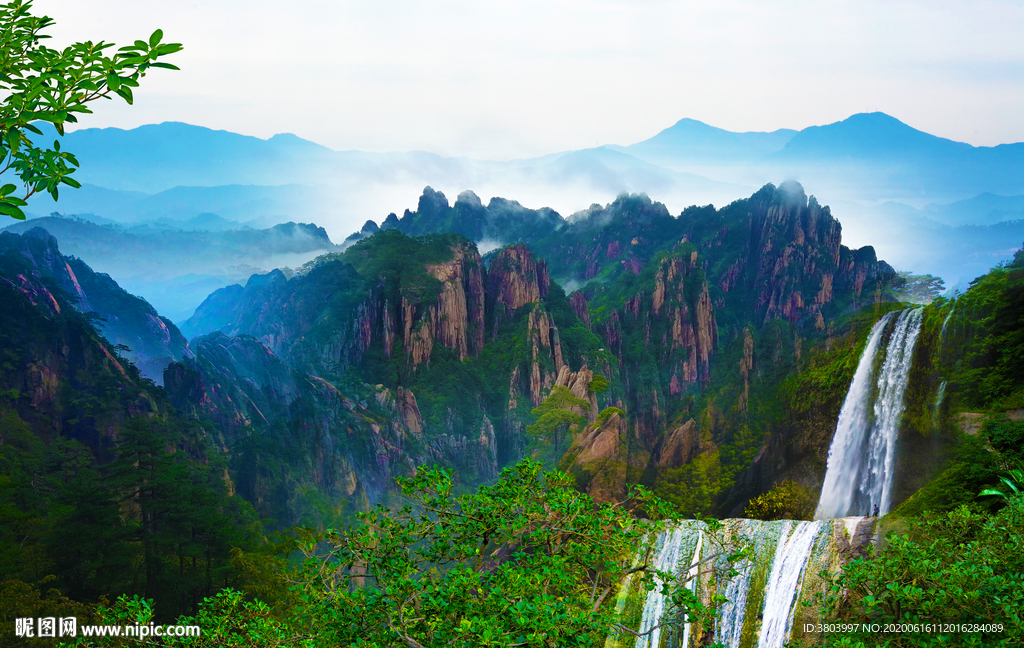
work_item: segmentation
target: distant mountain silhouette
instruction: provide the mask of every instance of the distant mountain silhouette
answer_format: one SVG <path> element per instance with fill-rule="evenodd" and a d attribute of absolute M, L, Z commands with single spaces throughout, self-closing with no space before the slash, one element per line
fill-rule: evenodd
<path fill-rule="evenodd" d="M 696 120 L 685 118 L 649 139 L 621 149 L 644 159 L 681 164 L 732 164 L 755 161 L 780 150 L 798 133 L 794 130 L 782 129 L 771 132 L 733 132 L 714 127 Z"/>
<path fill-rule="evenodd" d="M 858 175 L 875 194 L 888 190 L 892 196 L 901 190 L 920 196 L 930 196 L 939 201 L 954 200 L 986 192 L 1007 195 L 1024 194 L 1024 143 L 1005 144 L 993 147 L 980 147 L 935 136 L 918 130 L 884 113 L 856 114 L 833 124 L 804 129 L 790 140 L 783 149 L 764 159 L 766 165 L 797 169 L 830 167 L 839 172 L 851 168 L 870 171 L 871 178 Z"/>
<path fill-rule="evenodd" d="M 809 159 L 828 160 L 886 161 L 899 160 L 928 159 L 932 161 L 968 155 L 976 149 L 971 145 L 935 136 L 913 128 L 897 119 L 881 112 L 856 114 L 845 120 L 824 126 L 811 126 L 794 135 L 783 148 L 772 155 L 772 159 L 787 160 Z"/>
<path fill-rule="evenodd" d="M 612 189 L 616 194 L 624 192 L 643 192 L 658 194 L 676 191 L 715 192 L 738 196 L 748 189 L 738 185 L 714 181 L 691 173 L 683 173 L 655 165 L 628 153 L 607 146 L 567 153 L 537 169 L 537 173 L 549 181 L 571 181 L 584 177 L 588 178 L 594 185 Z"/>
<path fill-rule="evenodd" d="M 283 184 L 300 180 L 302 173 L 289 171 L 289 165 L 324 162 L 334 156 L 335 151 L 289 134 L 276 135 L 267 140 L 178 122 L 166 122 L 127 130 L 115 128 L 77 130 L 66 134 L 61 147 L 74 153 L 82 164 L 76 175 L 79 180 L 110 189 L 154 193 L 179 185 L 206 186 L 229 184 Z M 44 128 L 43 142 L 53 139 L 52 128 Z"/>

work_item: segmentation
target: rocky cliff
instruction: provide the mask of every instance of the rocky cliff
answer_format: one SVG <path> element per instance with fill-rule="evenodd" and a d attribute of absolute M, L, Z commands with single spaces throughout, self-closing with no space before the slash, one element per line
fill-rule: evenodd
<path fill-rule="evenodd" d="M 868 248 L 850 250 L 841 244 L 841 228 L 830 212 L 794 182 L 777 187 L 769 184 L 749 198 L 720 209 L 694 206 L 676 217 L 645 196 L 626 196 L 563 220 L 494 200 L 485 207 L 472 193 L 461 194 L 453 207 L 441 193 L 426 189 L 416 212 L 388 218 L 378 232 L 369 223 L 349 250 L 317 259 L 291 278 L 275 272 L 213 294 L 185 327 L 189 330 L 253 336 L 289 366 L 337 385 L 381 384 L 400 402 L 416 401 L 416 416 L 398 415 L 410 435 L 418 426 L 425 450 L 410 461 L 442 457 L 453 466 L 461 452 L 476 479 L 528 452 L 525 428 L 534 421 L 531 413 L 557 385 L 573 386 L 588 403 L 586 434 L 576 440 L 565 464 L 604 497 L 620 497 L 629 481 L 657 483 L 664 478 L 705 481 L 714 501 L 722 504 L 752 460 L 784 453 L 770 441 L 780 428 L 776 413 L 766 406 L 769 390 L 839 337 L 838 322 L 849 313 L 884 300 L 893 271 Z M 487 269 L 473 244 L 453 231 L 478 240 L 487 235 L 500 240 L 528 221 L 517 242 L 490 255 Z M 608 379 L 605 394 L 588 391 L 597 373 Z M 587 282 L 568 297 L 557 281 Z M 618 407 L 617 418 L 597 416 L 603 406 Z M 801 465 L 818 456 L 812 451 L 791 459 Z"/>
<path fill-rule="evenodd" d="M 19 251 L 12 260 L 11 235 L 0 235 L 0 241 L 9 245 L 0 259 L 0 373 L 0 414 L 11 413 L 26 425 L 37 438 L 48 444 L 62 438 L 79 441 L 101 462 L 110 461 L 125 421 L 137 417 L 154 417 L 164 421 L 174 415 L 162 392 L 142 376 L 137 368 L 95 330 L 92 320 L 73 307 L 81 304 L 81 297 L 63 291 L 54 277 L 27 270 L 11 275 L 11 265 L 23 265 L 24 259 Z M 36 261 L 60 262 L 61 257 L 43 240 L 29 238 L 27 249 Z M 190 454 L 201 453 L 202 443 L 192 430 L 173 441 Z"/>
<path fill-rule="evenodd" d="M 459 236 L 439 236 L 427 241 L 412 239 L 390 229 L 357 244 L 341 255 L 328 255 L 315 262 L 307 271 L 288 280 L 281 271 L 251 277 L 245 287 L 233 286 L 214 292 L 182 327 L 197 334 L 219 331 L 232 335 L 250 335 L 257 338 L 290 364 L 319 375 L 336 375 L 359 363 L 370 346 L 380 344 L 387 358 L 402 357 L 411 369 L 430 361 L 436 346 L 454 350 L 461 359 L 479 353 L 484 344 L 484 267 L 474 246 Z"/>
<path fill-rule="evenodd" d="M 160 384 L 163 370 L 170 362 L 191 356 L 187 342 L 174 324 L 159 315 L 146 301 L 123 290 L 108 275 L 95 272 L 81 260 L 61 255 L 56 239 L 41 228 L 32 228 L 22 235 L 0 232 L 0 255 L 3 259 L 0 271 L 4 277 L 18 285 L 45 284 L 62 293 L 72 307 L 82 313 L 95 313 L 98 330 L 115 345 L 124 345 L 119 350 L 138 367 L 144 376 Z"/>
<path fill-rule="evenodd" d="M 351 385 L 343 392 L 326 380 L 293 369 L 256 338 L 216 333 L 194 339 L 195 358 L 168 366 L 164 382 L 174 404 L 193 419 L 211 421 L 219 434 L 219 442 L 233 457 L 233 469 L 239 490 L 260 512 L 285 524 L 297 524 L 312 513 L 310 491 L 337 503 L 346 502 L 358 509 L 378 502 L 394 486 L 394 478 L 411 474 L 417 466 L 438 463 L 468 470 L 486 480 L 496 474 L 495 434 L 486 419 L 477 435 L 470 438 L 452 434 L 424 436 L 424 423 L 414 392 L 400 387 L 393 391 L 381 385 Z"/>

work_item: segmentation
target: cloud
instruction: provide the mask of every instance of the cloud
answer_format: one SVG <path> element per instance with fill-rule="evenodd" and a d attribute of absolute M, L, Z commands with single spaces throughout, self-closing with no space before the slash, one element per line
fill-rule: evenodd
<path fill-rule="evenodd" d="M 140 5 L 126 0 L 40 0 L 35 7 L 56 19 L 51 46 L 84 39 L 130 42 L 161 26 L 169 39 L 186 44 L 175 60 L 181 72 L 157 71 L 145 78 L 132 107 L 107 101 L 81 124 L 124 127 L 173 119 L 265 137 L 287 131 L 335 148 L 377 151 L 418 150 L 491 159 L 514 159 L 611 143 L 627 144 L 642 140 L 686 115 L 736 132 L 829 123 L 864 110 L 881 109 L 936 134 L 981 145 L 1024 140 L 1024 48 L 1020 47 L 1024 10 L 1020 2 L 762 2 L 727 0 L 719 3 L 534 1 L 504 3 L 298 0 L 289 3 L 231 0 Z"/>

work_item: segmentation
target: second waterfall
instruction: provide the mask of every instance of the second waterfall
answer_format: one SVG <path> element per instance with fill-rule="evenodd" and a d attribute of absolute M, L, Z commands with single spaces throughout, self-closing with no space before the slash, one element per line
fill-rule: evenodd
<path fill-rule="evenodd" d="M 887 314 L 874 325 L 843 405 L 829 452 L 825 479 L 815 517 L 824 519 L 854 515 L 870 515 L 876 505 L 880 515 L 890 511 L 898 432 L 905 405 L 904 398 L 910 371 L 914 347 L 921 328 L 923 308 L 914 308 Z"/>

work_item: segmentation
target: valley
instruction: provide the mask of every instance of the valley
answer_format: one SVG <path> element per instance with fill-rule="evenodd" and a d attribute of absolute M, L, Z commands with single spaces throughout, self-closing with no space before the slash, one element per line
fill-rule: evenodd
<path fill-rule="evenodd" d="M 259 254 L 318 253 L 314 258 L 216 288 L 178 325 L 65 249 L 97 250 L 97 235 L 111 241 L 100 257 L 117 273 L 137 250 L 159 240 L 63 218 L 36 219 L 0 234 L 0 253 L 5 309 L 0 414 L 7 497 L 5 591 L 29 588 L 45 573 L 60 586 L 66 610 L 85 610 L 101 591 L 152 598 L 158 621 L 199 612 L 199 601 L 230 585 L 271 602 L 278 627 L 297 606 L 280 582 L 289 555 L 334 541 L 333 528 L 358 537 L 360 516 L 386 516 L 427 479 L 439 466 L 462 507 L 489 488 L 503 488 L 533 460 L 538 469 L 561 470 L 575 492 L 597 507 L 630 506 L 641 556 L 658 557 L 650 569 L 627 578 L 615 570 L 587 572 L 610 587 L 601 623 L 614 645 L 676 645 L 715 640 L 737 647 L 822 639 L 800 629 L 827 619 L 829 581 L 810 578 L 826 567 L 834 578 L 870 578 L 875 562 L 864 560 L 888 530 L 921 523 L 923 512 L 971 510 L 980 529 L 987 515 L 1005 515 L 975 497 L 1012 463 L 1021 424 L 1011 415 L 1024 405 L 1015 356 L 1000 349 L 1019 343 L 1020 257 L 975 281 L 965 293 L 917 306 L 900 301 L 904 278 L 869 246 L 848 248 L 833 212 L 794 182 L 770 185 L 723 208 L 691 206 L 676 216 L 644 194 L 626 194 L 568 218 L 495 197 L 486 205 L 470 190 L 450 201 L 427 186 L 413 211 L 368 224 L 338 247 L 315 225 L 165 236 L 265 250 Z M 693 572 L 686 581 L 690 599 L 657 599 L 643 584 L 706 561 L 714 569 Z M 965 437 L 958 424 L 963 411 L 987 413 L 982 433 Z M 97 555 L 86 571 L 65 561 L 58 545 Z M 663 628 L 660 620 L 684 608 L 694 617 Z M 488 544 L 495 566 L 508 545 Z M 364 607 L 373 588 L 350 590 Z M 360 583 L 359 559 L 342 568 Z M 56 599 L 39 598 L 32 609 L 53 609 Z M 60 539 L 75 524 L 80 539 Z M 515 242 L 483 249 L 484 241 Z"/>

